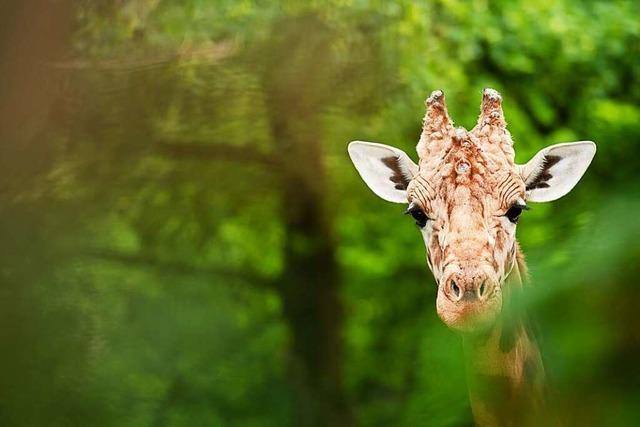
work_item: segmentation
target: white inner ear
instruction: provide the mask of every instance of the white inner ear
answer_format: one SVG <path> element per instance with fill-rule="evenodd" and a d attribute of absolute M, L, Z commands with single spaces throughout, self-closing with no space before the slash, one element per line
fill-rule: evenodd
<path fill-rule="evenodd" d="M 406 187 L 409 181 L 414 177 L 418 170 L 418 166 L 413 162 L 405 152 L 396 148 L 382 144 L 360 141 L 352 141 L 348 147 L 349 155 L 358 172 L 369 188 L 377 195 L 387 201 L 398 203 L 407 203 Z"/>
<path fill-rule="evenodd" d="M 583 175 L 594 157 L 596 150 L 596 144 L 590 141 L 581 141 L 579 142 L 556 144 L 543 149 L 536 154 L 531 160 L 524 165 L 518 167 L 527 189 L 527 199 L 533 202 L 545 202 L 555 200 L 567 194 L 576 185 Z"/>

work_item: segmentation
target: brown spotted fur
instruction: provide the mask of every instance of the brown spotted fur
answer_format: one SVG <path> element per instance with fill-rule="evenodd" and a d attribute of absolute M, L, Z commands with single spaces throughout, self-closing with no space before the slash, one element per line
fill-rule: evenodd
<path fill-rule="evenodd" d="M 423 130 L 417 148 L 419 159 L 419 172 L 409 183 L 407 189 L 408 201 L 417 204 L 430 219 L 423 233 L 428 251 L 427 260 L 438 284 L 437 310 L 439 315 L 447 325 L 463 333 L 466 351 L 471 405 L 478 425 L 522 425 L 527 415 L 536 412 L 540 406 L 543 373 L 540 355 L 523 316 L 518 314 L 506 316 L 510 295 L 521 290 L 526 267 L 515 237 L 515 226 L 503 215 L 514 203 L 526 201 L 525 184 L 516 169 L 512 137 L 506 128 L 499 93 L 485 89 L 477 124 L 472 131 L 454 127 L 449 117 L 442 92 L 436 91 L 427 99 Z M 483 282 L 491 286 L 484 300 L 456 301 L 448 284 L 452 279 L 469 294 Z"/>

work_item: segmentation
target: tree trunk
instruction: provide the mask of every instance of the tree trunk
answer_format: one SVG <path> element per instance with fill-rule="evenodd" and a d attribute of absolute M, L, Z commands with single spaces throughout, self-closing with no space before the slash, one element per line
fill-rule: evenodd
<path fill-rule="evenodd" d="M 331 219 L 325 208 L 327 191 L 321 145 L 322 139 L 322 112 L 333 100 L 328 96 L 339 72 L 339 66 L 332 56 L 331 51 L 335 36 L 318 17 L 311 14 L 292 17 L 276 24 L 273 29 L 274 35 L 261 50 L 271 54 L 265 60 L 262 78 L 265 96 L 265 103 L 274 144 L 274 169 L 279 179 L 285 237 L 285 270 L 278 287 L 291 340 L 291 359 L 289 373 L 296 395 L 296 426 L 346 426 L 351 424 L 350 408 L 346 401 L 342 381 L 342 308 L 339 292 L 340 284 L 339 269 L 336 261 Z"/>
<path fill-rule="evenodd" d="M 301 120 L 306 120 L 307 126 L 312 127 L 313 119 L 300 111 L 291 115 L 274 117 L 272 122 L 274 137 L 283 156 L 278 163 L 284 165 L 280 172 L 282 215 L 285 228 L 285 262 L 286 268 L 278 288 L 283 304 L 283 310 L 291 335 L 291 355 L 289 371 L 296 395 L 296 425 L 309 426 L 343 426 L 351 424 L 348 406 L 343 391 L 341 366 L 342 358 L 342 308 L 339 293 L 340 283 L 339 270 L 335 257 L 335 245 L 332 235 L 331 220 L 325 212 L 324 197 L 326 191 L 321 149 L 317 134 L 311 138 L 311 129 L 301 129 Z M 293 123 L 296 130 L 291 129 Z"/>
<path fill-rule="evenodd" d="M 280 288 L 284 311 L 291 333 L 291 372 L 297 394 L 297 425 L 314 426 L 340 426 L 349 424 L 348 410 L 342 390 L 341 362 L 342 348 L 341 338 L 342 310 L 339 294 L 339 279 L 334 247 L 331 241 L 327 222 L 323 220 L 321 202 L 311 193 L 292 186 L 284 192 L 286 216 L 286 260 L 287 270 L 282 279 Z"/>

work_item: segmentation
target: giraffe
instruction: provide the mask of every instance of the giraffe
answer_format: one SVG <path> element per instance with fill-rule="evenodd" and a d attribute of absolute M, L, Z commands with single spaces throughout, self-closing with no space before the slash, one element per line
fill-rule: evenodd
<path fill-rule="evenodd" d="M 478 426 L 521 425 L 538 421 L 544 412 L 544 373 L 539 350 L 528 328 L 524 313 L 512 307 L 513 296 L 522 290 L 527 274 L 526 265 L 515 235 L 517 222 L 529 202 L 549 202 L 564 196 L 577 184 L 595 155 L 596 145 L 590 141 L 555 144 L 542 149 L 524 165 L 515 164 L 513 142 L 502 111 L 502 97 L 497 91 L 488 88 L 483 91 L 479 119 L 471 132 L 454 125 L 448 114 L 443 91 L 433 91 L 425 102 L 426 112 L 417 149 L 419 160 L 417 166 L 404 151 L 386 145 L 360 141 L 352 141 L 348 147 L 350 157 L 360 175 L 370 189 L 381 198 L 391 202 L 409 204 L 406 213 L 412 216 L 421 232 L 427 251 L 426 259 L 437 285 L 436 309 L 441 321 L 462 336 L 469 396 L 473 417 Z"/>

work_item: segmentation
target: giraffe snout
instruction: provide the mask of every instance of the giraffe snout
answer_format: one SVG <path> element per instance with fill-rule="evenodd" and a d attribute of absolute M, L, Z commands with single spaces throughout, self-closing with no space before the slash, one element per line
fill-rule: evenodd
<path fill-rule="evenodd" d="M 445 282 L 444 287 L 445 294 L 454 302 L 467 302 L 484 301 L 493 290 L 493 285 L 491 280 L 484 274 L 476 274 L 470 275 L 461 273 L 451 275 Z"/>
<path fill-rule="evenodd" d="M 484 330 L 492 325 L 500 312 L 502 304 L 501 294 L 498 290 L 499 286 L 488 267 L 483 265 L 469 265 L 452 264 L 440 283 L 436 303 L 438 314 L 446 325 L 461 332 L 468 332 Z"/>

